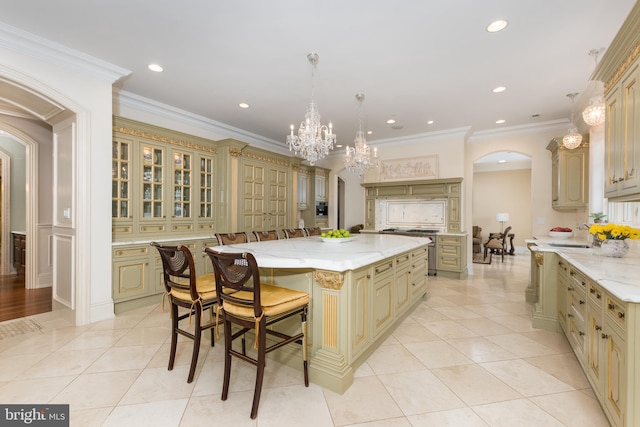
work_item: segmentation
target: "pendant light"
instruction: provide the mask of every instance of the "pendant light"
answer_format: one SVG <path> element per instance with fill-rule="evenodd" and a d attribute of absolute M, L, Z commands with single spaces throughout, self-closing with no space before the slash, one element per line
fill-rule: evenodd
<path fill-rule="evenodd" d="M 571 98 L 572 103 L 571 116 L 571 126 L 568 131 L 569 133 L 564 136 L 562 141 L 564 146 L 568 149 L 574 149 L 581 145 L 582 139 L 582 135 L 578 132 L 577 128 L 574 123 L 574 117 L 573 119 L 574 111 L 574 99 L 579 93 L 571 93 L 566 95 L 567 97 Z"/>

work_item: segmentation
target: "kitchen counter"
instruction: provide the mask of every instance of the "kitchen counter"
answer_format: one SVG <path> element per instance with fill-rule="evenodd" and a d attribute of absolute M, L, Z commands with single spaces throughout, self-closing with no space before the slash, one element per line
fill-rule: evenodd
<path fill-rule="evenodd" d="M 308 325 L 309 381 L 339 393 L 344 393 L 352 383 L 355 371 L 427 295 L 427 263 L 428 251 L 427 238 L 371 234 L 358 234 L 351 241 L 325 242 L 318 237 L 288 239 L 211 247 L 222 252 L 249 252 L 254 255 L 260 268 L 260 280 L 266 283 L 306 292 L 310 295 Z M 301 368 L 300 349 L 285 346 L 272 354 L 274 358 L 297 369 Z M 291 318 L 279 327 L 291 332 L 299 330 L 299 319 Z"/>
<path fill-rule="evenodd" d="M 530 248 L 534 251 L 546 251 L 555 252 L 575 266 L 593 280 L 608 290 L 615 296 L 625 302 L 640 303 L 640 250 L 639 241 L 629 241 L 630 251 L 624 258 L 616 258 L 603 256 L 599 247 L 590 247 L 586 248 L 554 246 L 559 244 L 588 245 L 584 238 L 557 239 L 546 236 L 535 236 L 535 238 L 526 240 L 527 245 L 537 245 Z"/>
<path fill-rule="evenodd" d="M 373 234 L 355 234 L 352 241 L 336 242 L 325 242 L 316 236 L 303 238 L 287 239 L 212 247 L 212 249 L 224 252 L 252 252 L 260 267 L 273 268 L 296 268 L 319 269 L 340 272 L 357 269 L 393 256 L 421 247 L 428 243 L 425 239 L 418 237 L 400 236 Z"/>

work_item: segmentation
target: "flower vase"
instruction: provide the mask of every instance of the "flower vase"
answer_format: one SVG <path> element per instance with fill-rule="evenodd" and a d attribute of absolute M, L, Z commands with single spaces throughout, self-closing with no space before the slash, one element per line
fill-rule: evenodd
<path fill-rule="evenodd" d="M 620 240 L 608 239 L 601 242 L 601 251 L 605 256 L 612 257 L 622 258 L 628 253 L 629 247 L 626 240 Z"/>

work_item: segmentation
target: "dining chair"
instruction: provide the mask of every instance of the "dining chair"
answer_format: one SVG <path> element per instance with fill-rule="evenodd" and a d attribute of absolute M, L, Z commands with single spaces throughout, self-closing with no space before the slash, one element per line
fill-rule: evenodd
<path fill-rule="evenodd" d="M 218 244 L 221 245 L 240 244 L 249 242 L 248 236 L 246 232 L 239 232 L 235 233 L 216 233 L 215 235 L 218 241 Z"/>
<path fill-rule="evenodd" d="M 296 238 L 307 237 L 307 236 L 304 229 L 302 228 L 297 228 L 293 229 L 283 229 L 284 234 L 287 239 L 294 238 Z"/>
<path fill-rule="evenodd" d="M 489 250 L 494 254 L 500 254 L 502 262 L 504 262 L 504 256 L 507 250 L 507 237 L 512 227 L 510 226 L 500 233 L 490 233 L 489 238 L 484 245 L 484 257 L 486 260 L 487 254 Z"/>
<path fill-rule="evenodd" d="M 211 346 L 214 347 L 214 332 L 213 328 L 216 324 L 213 308 L 217 303 L 214 274 L 210 273 L 197 277 L 193 257 L 190 250 L 185 246 L 166 246 L 154 242 L 150 244 L 157 249 L 162 260 L 165 291 L 171 305 L 171 343 L 168 370 L 173 370 L 177 346 L 178 334 L 194 340 L 190 368 L 187 382 L 191 383 L 194 377 L 199 353 L 202 331 L 211 329 Z M 193 333 L 179 322 L 186 320 L 189 326 L 193 320 L 195 327 Z M 206 309 L 210 310 L 208 323 L 203 320 L 203 314 Z M 178 307 L 188 309 L 183 314 L 179 314 Z"/>
<path fill-rule="evenodd" d="M 250 253 L 224 253 L 205 247 L 205 252 L 210 258 L 214 268 L 219 314 L 221 311 L 224 328 L 225 356 L 224 378 L 221 399 L 227 400 L 229 390 L 232 356 L 236 357 L 255 365 L 257 369 L 251 418 L 255 419 L 257 415 L 263 381 L 267 353 L 293 342 L 302 346 L 304 382 L 308 388 L 307 335 L 306 324 L 309 300 L 309 293 L 261 283 L 258 265 L 254 256 Z M 301 317 L 301 333 L 289 335 L 274 329 L 272 325 L 297 315 Z M 257 351 L 257 358 L 246 353 L 245 334 L 252 330 L 255 335 L 254 347 Z M 233 348 L 233 341 L 241 337 L 241 349 Z M 267 335 L 273 338 L 267 346 Z M 240 329 L 232 330 L 232 324 L 237 325 Z"/>
<path fill-rule="evenodd" d="M 253 234 L 258 242 L 263 241 L 275 240 L 279 240 L 279 236 L 277 230 L 266 230 L 264 231 L 253 231 Z"/>
<path fill-rule="evenodd" d="M 321 235 L 321 231 L 320 227 L 314 227 L 312 228 L 306 228 L 304 229 L 308 237 L 309 236 L 319 236 Z"/>

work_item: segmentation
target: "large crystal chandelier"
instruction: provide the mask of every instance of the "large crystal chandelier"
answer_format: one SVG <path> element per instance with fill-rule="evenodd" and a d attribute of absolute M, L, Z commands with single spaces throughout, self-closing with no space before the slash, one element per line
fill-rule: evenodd
<path fill-rule="evenodd" d="M 605 105 L 603 98 L 604 88 L 602 82 L 597 81 L 596 95 L 591 98 L 589 106 L 582 113 L 583 120 L 590 126 L 598 126 L 605 122 Z M 595 63 L 597 67 L 598 55 L 605 49 L 602 48 L 598 49 L 592 49 L 588 54 L 594 57 Z"/>
<path fill-rule="evenodd" d="M 581 144 L 582 140 L 582 135 L 578 132 L 577 128 L 574 123 L 573 118 L 574 103 L 574 99 L 579 93 L 571 93 L 566 95 L 572 99 L 571 119 L 571 126 L 568 131 L 569 133 L 563 137 L 563 145 L 568 149 L 575 149 Z"/>
<path fill-rule="evenodd" d="M 348 171 L 355 173 L 360 177 L 362 177 L 367 169 L 380 166 L 380 161 L 377 156 L 377 148 L 374 148 L 372 157 L 371 149 L 366 142 L 365 133 L 362 126 L 363 117 L 362 108 L 362 103 L 365 97 L 363 93 L 355 94 L 360 106 L 359 123 L 359 129 L 356 134 L 353 148 L 348 146 L 346 148 L 346 153 L 344 163 Z"/>
<path fill-rule="evenodd" d="M 320 124 L 320 115 L 317 104 L 314 102 L 315 76 L 314 72 L 320 57 L 315 53 L 309 53 L 307 56 L 308 60 L 312 66 L 312 90 L 311 101 L 308 106 L 304 121 L 301 123 L 296 136 L 294 133 L 294 124 L 291 125 L 291 131 L 286 140 L 290 150 L 297 156 L 304 158 L 312 165 L 318 160 L 323 158 L 328 155 L 336 140 L 336 135 L 333 133 L 331 121 L 328 126 Z"/>

